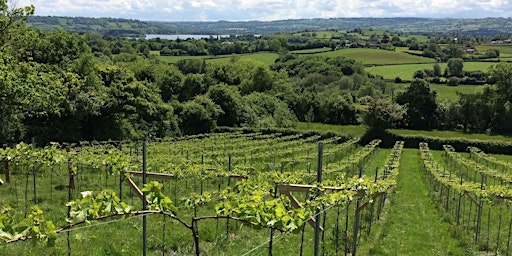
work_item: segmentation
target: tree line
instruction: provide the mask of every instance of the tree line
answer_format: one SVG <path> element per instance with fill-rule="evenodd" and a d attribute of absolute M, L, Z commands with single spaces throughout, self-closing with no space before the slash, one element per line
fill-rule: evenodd
<path fill-rule="evenodd" d="M 174 65 L 163 63 L 147 52 L 152 49 L 149 40 L 133 40 L 103 36 L 91 33 L 81 35 L 63 30 L 41 31 L 26 26 L 23 21 L 34 12 L 33 6 L 8 10 L 5 0 L 0 23 L 1 60 L 0 78 L 0 142 L 5 143 L 35 138 L 42 143 L 51 141 L 116 140 L 171 136 L 209 132 L 220 126 L 243 127 L 294 127 L 297 121 L 337 124 L 365 124 L 373 128 L 398 127 L 417 129 L 458 129 L 470 131 L 489 131 L 510 132 L 511 103 L 510 80 L 512 76 L 510 64 L 498 64 L 489 73 L 496 85 L 476 94 L 460 94 L 457 101 L 439 101 L 426 80 L 418 78 L 403 92 L 395 92 L 387 82 L 366 72 L 361 63 L 342 57 L 331 57 L 312 55 L 297 55 L 283 50 L 275 63 L 269 67 L 263 63 L 233 57 L 229 61 L 208 63 L 198 59 L 183 60 Z M 291 42 L 278 35 L 274 35 L 273 42 L 283 47 Z M 153 42 L 177 48 L 172 41 L 156 40 Z"/>

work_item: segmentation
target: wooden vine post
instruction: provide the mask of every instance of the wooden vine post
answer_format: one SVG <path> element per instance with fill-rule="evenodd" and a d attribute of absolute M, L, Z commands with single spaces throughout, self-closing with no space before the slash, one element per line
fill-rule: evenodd
<path fill-rule="evenodd" d="M 147 148 L 146 141 L 143 141 L 142 149 L 143 153 L 143 157 L 142 162 L 143 166 L 142 167 L 142 177 L 143 187 L 146 183 L 147 162 Z M 147 216 L 143 214 L 143 256 L 147 256 Z M 143 206 L 143 210 L 147 210 L 147 201 L 146 196 L 144 193 L 142 202 Z"/>
<path fill-rule="evenodd" d="M 314 246 L 314 256 L 318 256 L 319 254 L 319 250 L 320 228 L 320 223 L 321 219 L 320 210 L 317 210 L 315 217 L 315 225 Z M 317 184 L 321 184 L 322 180 L 322 168 L 323 168 L 322 164 L 323 160 L 323 150 L 324 146 L 323 142 L 319 142 L 318 145 L 318 149 L 317 170 Z"/>

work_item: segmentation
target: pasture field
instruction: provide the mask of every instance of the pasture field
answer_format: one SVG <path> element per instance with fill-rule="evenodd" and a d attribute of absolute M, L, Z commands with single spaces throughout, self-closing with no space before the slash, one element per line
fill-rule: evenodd
<path fill-rule="evenodd" d="M 278 56 L 278 54 L 269 52 L 258 52 L 260 53 L 244 54 L 240 54 L 222 55 L 214 56 L 210 55 L 204 56 L 157 56 L 157 58 L 165 62 L 174 64 L 181 60 L 186 59 L 201 59 L 207 62 L 227 62 L 231 60 L 231 58 L 235 57 L 243 59 L 249 59 L 259 61 L 267 65 L 270 65 L 274 63 Z"/>
<path fill-rule="evenodd" d="M 411 55 L 398 51 L 391 51 L 375 49 L 365 48 L 344 48 L 333 52 L 329 52 L 319 53 L 319 55 L 328 56 L 342 56 L 359 61 L 364 65 L 378 65 L 401 64 L 408 64 L 410 67 L 410 64 L 433 63 L 436 61 L 434 59 Z"/>
<path fill-rule="evenodd" d="M 434 62 L 431 64 L 419 64 L 409 65 L 411 64 L 403 65 L 388 65 L 368 67 L 364 69 L 372 74 L 382 76 L 384 79 L 393 80 L 397 77 L 399 77 L 403 80 L 412 80 L 415 71 L 427 69 L 432 70 Z M 486 72 L 490 67 L 498 63 L 492 62 L 464 62 L 463 70 L 468 71 L 478 71 L 478 70 Z M 448 63 L 439 63 L 442 70 L 446 69 Z"/>
<path fill-rule="evenodd" d="M 329 52 L 332 51 L 331 48 L 326 47 L 324 48 L 319 48 L 311 49 L 299 50 L 291 51 L 291 53 L 298 54 L 313 54 L 325 52 Z"/>
<path fill-rule="evenodd" d="M 476 44 L 475 49 L 480 52 L 484 52 L 489 49 L 496 49 L 500 51 L 500 57 L 504 57 L 508 55 L 509 54 L 512 54 L 512 45 L 494 44 L 487 44 L 483 45 L 477 45 Z M 507 55 L 503 56 L 504 54 L 508 54 Z"/>
<path fill-rule="evenodd" d="M 364 65 L 382 65 L 399 64 L 434 63 L 435 60 L 427 58 L 411 55 L 401 51 L 389 51 L 376 49 L 360 48 L 346 48 L 334 51 L 329 48 L 319 48 L 317 49 L 312 49 L 293 51 L 291 53 L 302 54 L 309 54 L 332 57 L 342 56 L 359 61 Z M 245 58 L 260 61 L 268 65 L 273 64 L 277 58 L 279 54 L 268 52 L 259 52 L 261 53 L 224 55 L 214 56 L 209 55 L 207 56 L 156 56 L 161 60 L 168 63 L 176 63 L 183 59 L 203 59 L 208 62 L 217 61 L 228 61 L 230 58 L 235 57 Z"/>
<path fill-rule="evenodd" d="M 437 101 L 448 100 L 457 100 L 458 98 L 457 92 L 466 94 L 481 92 L 487 86 L 483 85 L 478 86 L 472 85 L 466 85 L 450 86 L 442 84 L 430 84 L 430 88 L 437 93 Z M 388 83 L 394 90 L 395 94 L 400 91 L 404 91 L 409 85 L 409 83 Z"/>

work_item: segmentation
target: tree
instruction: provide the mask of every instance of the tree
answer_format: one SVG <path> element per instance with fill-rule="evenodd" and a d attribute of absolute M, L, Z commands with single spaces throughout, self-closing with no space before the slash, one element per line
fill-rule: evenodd
<path fill-rule="evenodd" d="M 353 104 L 351 95 L 347 94 L 341 95 L 331 94 L 329 95 L 322 96 L 323 99 L 320 103 L 321 120 L 326 123 L 333 124 L 357 124 L 356 109 Z"/>
<path fill-rule="evenodd" d="M 180 85 L 182 84 L 184 77 L 182 73 L 175 67 L 165 65 L 167 66 L 155 74 L 155 82 L 157 86 L 160 90 L 161 97 L 164 102 L 168 102 L 172 99 L 178 97 L 178 93 L 180 89 Z"/>
<path fill-rule="evenodd" d="M 435 122 L 437 105 L 436 102 L 436 92 L 431 90 L 429 85 L 425 80 L 415 79 L 405 91 L 397 96 L 396 102 L 407 109 L 405 118 L 405 126 L 414 129 L 429 129 L 435 126 Z"/>
<path fill-rule="evenodd" d="M 207 96 L 216 104 L 219 105 L 223 113 L 218 117 L 217 124 L 220 126 L 236 126 L 240 124 L 241 117 L 243 112 L 243 106 L 240 94 L 238 90 L 235 86 L 230 86 L 223 84 L 218 84 L 209 88 Z"/>
<path fill-rule="evenodd" d="M 405 112 L 405 109 L 399 105 L 394 103 L 387 99 L 379 98 L 372 101 L 369 106 L 367 110 L 363 112 L 363 123 L 367 126 L 369 130 L 376 131 L 383 131 L 386 129 L 394 127 L 396 123 L 402 119 Z"/>
<path fill-rule="evenodd" d="M 442 76 L 442 73 L 440 65 L 437 63 L 433 65 L 433 75 L 434 77 L 438 77 Z"/>
<path fill-rule="evenodd" d="M 35 7 L 33 5 L 29 5 L 21 8 L 11 7 L 8 6 L 8 0 L 0 0 L 0 47 L 2 50 L 5 46 L 12 38 L 17 36 L 16 33 L 12 33 L 10 30 L 20 27 L 24 27 L 24 22 L 28 17 L 33 15 L 35 11 Z"/>
<path fill-rule="evenodd" d="M 185 102 L 181 104 L 177 107 L 177 111 L 179 118 L 179 124 L 183 134 L 192 134 L 207 133 L 211 132 L 216 128 L 217 124 L 217 118 L 222 112 L 221 108 L 212 101 L 211 99 L 204 95 L 197 95 L 193 100 Z"/>
<path fill-rule="evenodd" d="M 495 66 L 493 66 L 489 69 L 489 73 L 493 81 L 495 81 L 496 91 L 499 98 L 499 104 L 503 104 L 507 101 L 512 102 L 512 64 L 508 63 L 500 63 Z"/>
<path fill-rule="evenodd" d="M 460 81 L 458 77 L 452 76 L 452 78 L 451 76 L 447 82 L 448 85 L 451 86 L 458 86 Z"/>
<path fill-rule="evenodd" d="M 281 127 L 285 128 L 294 127 L 297 120 L 296 116 L 289 109 L 287 104 L 273 96 L 265 93 L 255 92 L 243 97 L 242 101 L 244 104 L 244 124 L 255 127 Z"/>
<path fill-rule="evenodd" d="M 422 70 L 418 70 L 414 72 L 413 79 L 422 79 L 426 78 L 426 73 Z"/>
<path fill-rule="evenodd" d="M 462 77 L 463 75 L 463 59 L 459 58 L 451 58 L 450 60 L 449 58 L 447 65 L 448 75 L 451 76 Z"/>

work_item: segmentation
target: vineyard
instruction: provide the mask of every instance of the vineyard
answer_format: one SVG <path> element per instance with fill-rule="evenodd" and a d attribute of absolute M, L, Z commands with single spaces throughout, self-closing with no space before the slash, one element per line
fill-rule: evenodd
<path fill-rule="evenodd" d="M 380 140 L 363 143 L 357 139 L 334 137 L 325 138 L 309 134 L 249 133 L 234 132 L 198 135 L 150 142 L 90 142 L 77 145 L 49 145 L 43 148 L 22 143 L 0 150 L 3 169 L 0 203 L 0 250 L 10 255 L 28 255 L 36 253 L 51 255 L 120 255 L 131 254 L 174 255 L 356 255 L 361 243 L 376 243 L 374 231 L 386 209 L 388 197 L 396 186 L 403 143 L 397 141 L 392 149 L 379 148 Z M 487 154 L 476 147 L 469 147 L 466 152 L 457 152 L 448 144 L 443 151 L 431 151 L 426 143 L 420 143 L 419 149 L 425 181 L 431 188 L 430 196 L 436 204 L 441 217 L 450 224 L 451 234 L 477 246 L 473 250 L 508 256 L 512 251 L 511 178 L 512 166 L 506 157 Z"/>
<path fill-rule="evenodd" d="M 447 218 L 455 225 L 454 232 L 461 234 L 471 234 L 471 242 L 477 245 L 479 251 L 485 251 L 497 255 L 510 255 L 511 251 L 512 217 L 510 213 L 512 204 L 512 193 L 510 176 L 512 169 L 509 163 L 486 154 L 479 149 L 472 147 L 468 148 L 469 154 L 457 152 L 449 145 L 444 145 L 444 152 L 431 152 L 426 143 L 420 143 L 420 150 L 424 168 L 429 177 L 430 184 L 434 190 L 432 196 L 445 213 Z"/>
<path fill-rule="evenodd" d="M 21 143 L 1 150 L 6 183 L 1 186 L 0 249 L 10 255 L 40 254 L 113 255 L 147 251 L 151 255 L 167 255 L 171 253 L 190 255 L 339 255 L 356 254 L 358 246 L 372 231 L 372 227 L 380 217 L 389 191 L 395 186 L 403 143 L 398 141 L 393 149 L 379 149 L 380 139 L 361 146 L 358 139 L 345 140 L 339 137 L 323 138 L 312 135 L 295 135 L 251 133 L 220 133 L 199 135 L 164 141 L 123 143 L 83 143 L 79 145 L 52 145 L 42 148 Z M 25 240 L 30 240 L 35 246 L 27 246 Z"/>

